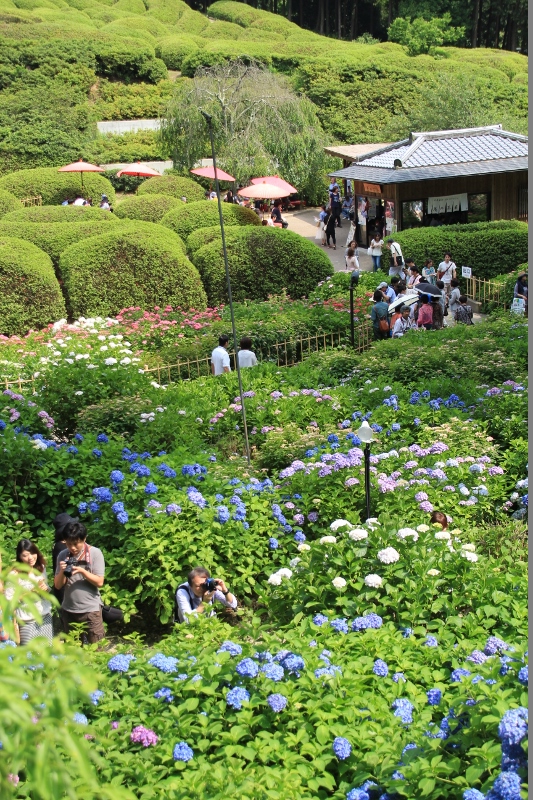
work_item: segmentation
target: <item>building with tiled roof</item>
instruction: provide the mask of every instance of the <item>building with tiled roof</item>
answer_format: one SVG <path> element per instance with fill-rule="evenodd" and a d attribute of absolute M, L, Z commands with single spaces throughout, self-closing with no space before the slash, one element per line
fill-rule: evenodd
<path fill-rule="evenodd" d="M 363 243 L 372 235 L 378 225 L 384 234 L 407 228 L 500 219 L 527 219 L 528 137 L 502 130 L 501 124 L 480 128 L 412 133 L 409 138 L 356 155 L 348 166 L 348 147 L 342 155 L 346 167 L 330 174 L 346 181 L 346 187 L 356 195 Z M 334 148 L 327 148 L 331 155 Z"/>

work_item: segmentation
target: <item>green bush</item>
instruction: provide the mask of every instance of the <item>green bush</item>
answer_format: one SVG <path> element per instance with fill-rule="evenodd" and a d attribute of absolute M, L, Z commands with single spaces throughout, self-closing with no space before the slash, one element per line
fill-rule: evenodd
<path fill-rule="evenodd" d="M 160 40 L 156 47 L 156 55 L 163 60 L 168 69 L 177 70 L 181 70 L 184 58 L 188 57 L 198 50 L 198 46 L 192 39 L 185 36 L 173 36 L 167 37 Z"/>
<path fill-rule="evenodd" d="M 193 78 L 198 68 L 203 67 L 211 67 L 223 63 L 228 60 L 228 56 L 221 52 L 206 51 L 204 48 L 193 51 L 183 58 L 182 62 L 181 71 L 183 76 Z"/>
<path fill-rule="evenodd" d="M 215 226 L 219 223 L 218 203 L 203 200 L 198 202 L 188 203 L 167 213 L 160 223 L 173 230 L 186 240 L 191 233 L 199 228 Z M 247 226 L 252 225 L 258 226 L 262 224 L 256 213 L 251 209 L 234 204 L 222 203 L 224 224 L 228 226 L 235 225 Z"/>
<path fill-rule="evenodd" d="M 37 206 L 21 208 L 5 215 L 2 222 L 17 223 L 21 222 L 32 223 L 76 223 L 97 220 L 114 220 L 113 214 L 106 210 L 98 207 L 80 206 L 69 205 L 71 206 Z"/>
<path fill-rule="evenodd" d="M 155 223 L 159 223 L 167 212 L 176 207 L 184 205 L 183 201 L 175 197 L 163 194 L 157 195 L 147 194 L 145 195 L 135 195 L 126 197 L 116 206 L 115 215 L 120 218 L 124 218 L 142 220 Z"/>
<path fill-rule="evenodd" d="M 31 243 L 45 252 L 51 259 L 55 267 L 58 267 L 61 253 L 69 246 L 90 237 L 105 233 L 119 225 L 119 220 L 114 218 L 113 214 L 108 214 L 109 219 L 97 220 L 90 220 L 76 224 L 66 223 L 43 223 L 7 222 L 0 220 L 0 235 L 22 239 Z"/>
<path fill-rule="evenodd" d="M 200 309 L 206 308 L 206 297 L 198 272 L 188 260 L 173 237 L 158 226 L 145 227 L 150 223 L 136 224 L 127 229 L 87 239 L 66 249 L 60 258 L 60 269 L 73 316 L 110 315 L 118 313 L 121 309 L 133 306 L 148 308 L 155 305 L 172 305 Z"/>
<path fill-rule="evenodd" d="M 65 304 L 61 292 L 50 258 L 35 245 L 19 239 L 0 236 L 0 332 L 4 335 L 24 335 L 32 328 L 39 328 L 66 316 Z"/>
<path fill-rule="evenodd" d="M 169 195 L 176 198 L 186 197 L 188 202 L 193 202 L 204 199 L 205 192 L 201 185 L 192 179 L 184 176 L 174 175 L 165 175 L 165 176 L 150 178 L 139 187 L 138 194 L 143 195 L 148 194 Z"/>
<path fill-rule="evenodd" d="M 437 228 L 410 229 L 399 233 L 395 237 L 402 248 L 405 257 L 413 257 L 418 265 L 422 264 L 426 258 L 432 258 L 437 265 L 442 260 L 445 251 L 449 251 L 460 272 L 460 266 L 469 266 L 477 278 L 491 278 L 503 272 L 509 272 L 516 269 L 517 265 L 526 261 L 528 254 L 528 227 L 526 223 L 513 220 L 465 225 L 442 226 Z"/>
<path fill-rule="evenodd" d="M 80 173 L 60 173 L 55 167 L 45 168 L 26 169 L 6 174 L 0 178 L 0 188 L 8 191 L 20 199 L 41 195 L 43 205 L 59 205 L 68 197 L 74 196 L 81 191 L 81 184 Z M 86 173 L 83 178 L 83 194 L 98 200 L 102 194 L 106 194 L 111 204 L 115 201 L 115 192 L 111 184 L 98 173 Z"/>
<path fill-rule="evenodd" d="M 212 226 L 208 226 L 203 228 L 196 229 L 186 238 L 186 246 L 189 254 L 193 254 L 202 247 L 213 241 L 221 238 L 220 224 Z M 232 231 L 228 229 L 226 233 L 226 238 Z M 238 226 L 229 226 L 233 228 Z"/>
<path fill-rule="evenodd" d="M 256 228 L 246 227 L 232 231 L 227 243 L 228 256 L 233 296 L 237 302 L 247 299 L 263 300 L 272 294 L 279 294 L 285 289 L 291 298 L 298 298 L 306 295 L 315 288 L 317 283 L 327 277 L 332 271 L 331 262 L 325 253 L 313 243 L 290 231 L 266 227 Z M 193 259 L 202 277 L 210 305 L 215 305 L 227 301 L 224 261 L 220 241 L 214 241 L 197 250 Z"/>
<path fill-rule="evenodd" d="M 22 208 L 20 201 L 15 195 L 7 191 L 0 189 L 0 217 L 2 217 L 17 210 Z"/>

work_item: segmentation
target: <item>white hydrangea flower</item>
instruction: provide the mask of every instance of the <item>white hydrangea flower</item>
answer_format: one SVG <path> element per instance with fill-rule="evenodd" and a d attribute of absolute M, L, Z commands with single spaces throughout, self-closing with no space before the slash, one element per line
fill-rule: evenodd
<path fill-rule="evenodd" d="M 379 575 L 375 574 L 368 574 L 364 579 L 365 585 L 371 588 L 378 588 L 382 586 L 383 580 Z"/>
<path fill-rule="evenodd" d="M 428 570 L 427 574 L 431 576 L 438 576 L 440 573 L 440 571 L 436 569 L 432 569 Z"/>
<path fill-rule="evenodd" d="M 477 554 L 467 550 L 461 550 L 461 555 L 469 561 L 474 563 L 478 561 L 478 556 Z"/>
<path fill-rule="evenodd" d="M 357 528 L 352 530 L 348 533 L 349 538 L 355 541 L 360 541 L 368 538 L 368 532 L 361 528 Z"/>
<path fill-rule="evenodd" d="M 277 572 L 275 573 L 274 573 L 268 578 L 268 582 L 270 585 L 277 586 L 281 585 L 282 579 L 281 575 Z"/>
<path fill-rule="evenodd" d="M 294 568 L 299 564 L 301 560 L 299 557 L 294 557 L 296 558 L 291 559 L 289 563 L 290 567 Z"/>
<path fill-rule="evenodd" d="M 286 568 L 280 568 L 282 569 L 278 570 L 278 574 L 283 578 L 291 579 L 293 573 L 290 569 Z"/>
<path fill-rule="evenodd" d="M 402 528 L 397 531 L 397 534 L 400 539 L 405 539 L 411 536 L 415 542 L 419 539 L 417 531 L 411 528 Z"/>
<path fill-rule="evenodd" d="M 347 526 L 351 527 L 351 523 L 346 520 L 342 519 L 338 519 L 331 523 L 330 528 L 333 531 L 337 531 L 339 528 Z"/>
<path fill-rule="evenodd" d="M 83 391 L 79 390 L 75 392 L 74 393 L 75 396 L 79 396 L 83 395 Z"/>
<path fill-rule="evenodd" d="M 106 358 L 104 362 L 105 365 L 109 366 L 113 365 L 117 363 L 117 359 L 113 358 Z"/>
<path fill-rule="evenodd" d="M 442 531 L 437 531 L 435 534 L 435 539 L 440 540 L 449 540 L 451 539 L 451 535 L 448 531 L 444 530 L 440 530 Z"/>
<path fill-rule="evenodd" d="M 107 345 L 103 345 L 100 347 L 100 351 L 103 352 L 107 351 L 108 350 L 108 346 Z"/>
<path fill-rule="evenodd" d="M 467 544 L 462 544 L 462 549 L 468 551 L 475 552 L 475 545 L 471 543 L 465 543 Z"/>
<path fill-rule="evenodd" d="M 332 536 L 324 536 L 319 539 L 321 544 L 335 544 L 337 541 L 336 537 Z"/>
<path fill-rule="evenodd" d="M 380 561 L 385 564 L 389 564 L 397 562 L 400 558 L 400 554 L 392 547 L 388 547 L 378 552 L 377 556 Z"/>
<path fill-rule="evenodd" d="M 420 533 L 424 533 L 430 530 L 429 526 L 425 524 L 420 524 L 422 525 L 417 526 L 416 530 Z"/>
<path fill-rule="evenodd" d="M 381 524 L 378 520 L 377 518 L 371 518 L 373 517 L 366 519 L 366 524 L 379 525 Z"/>
<path fill-rule="evenodd" d="M 38 439 L 32 441 L 32 446 L 36 449 L 43 450 L 47 450 L 47 446 L 42 440 Z"/>
<path fill-rule="evenodd" d="M 333 586 L 337 589 L 345 588 L 346 584 L 346 580 L 341 577 L 337 577 L 332 580 L 332 581 Z"/>
<path fill-rule="evenodd" d="M 311 549 L 309 544 L 305 543 L 300 543 L 297 548 L 300 552 L 308 551 Z"/>
<path fill-rule="evenodd" d="M 127 365 L 131 363 L 131 359 L 128 357 L 124 357 L 120 362 L 121 365 Z"/>
<path fill-rule="evenodd" d="M 89 364 L 87 364 L 87 369 L 94 369 L 98 368 L 97 365 Z"/>

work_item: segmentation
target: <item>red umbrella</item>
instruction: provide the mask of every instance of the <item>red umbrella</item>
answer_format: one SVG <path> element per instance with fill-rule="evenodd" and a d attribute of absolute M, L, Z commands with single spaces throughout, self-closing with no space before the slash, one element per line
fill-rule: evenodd
<path fill-rule="evenodd" d="M 117 178 L 126 175 L 137 177 L 161 177 L 161 173 L 138 161 L 123 168 L 117 172 Z"/>
<path fill-rule="evenodd" d="M 98 166 L 85 162 L 81 159 L 78 161 L 65 166 L 58 169 L 58 172 L 80 172 L 81 183 L 83 189 L 83 172 L 96 172 L 101 173 L 106 171 Z"/>
<path fill-rule="evenodd" d="M 190 172 L 196 175 L 210 179 L 215 181 L 215 170 L 213 166 L 209 166 L 190 170 Z M 219 181 L 235 182 L 235 178 L 217 167 L 216 172 Z"/>
<path fill-rule="evenodd" d="M 266 176 L 252 179 L 252 184 L 266 183 L 270 185 L 276 186 L 283 189 L 287 190 L 286 195 L 279 195 L 282 196 L 286 196 L 292 193 L 297 193 L 298 190 L 290 184 L 277 176 Z"/>
<path fill-rule="evenodd" d="M 264 199 L 276 199 L 288 196 L 291 192 L 278 186 L 263 182 L 264 183 L 255 184 L 245 188 L 238 190 L 238 195 L 249 198 Z"/>

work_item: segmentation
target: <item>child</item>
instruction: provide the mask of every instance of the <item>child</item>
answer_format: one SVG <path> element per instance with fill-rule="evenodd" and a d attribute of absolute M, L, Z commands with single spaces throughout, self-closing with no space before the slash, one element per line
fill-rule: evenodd
<path fill-rule="evenodd" d="M 251 349 L 251 339 L 248 337 L 243 337 L 240 342 L 240 349 L 238 355 L 238 363 L 240 368 L 257 366 L 258 362 L 256 355 Z"/>
<path fill-rule="evenodd" d="M 468 298 L 464 295 L 459 296 L 459 305 L 455 312 L 455 321 L 462 324 L 473 325 L 473 314 L 471 306 L 467 305 Z"/>

